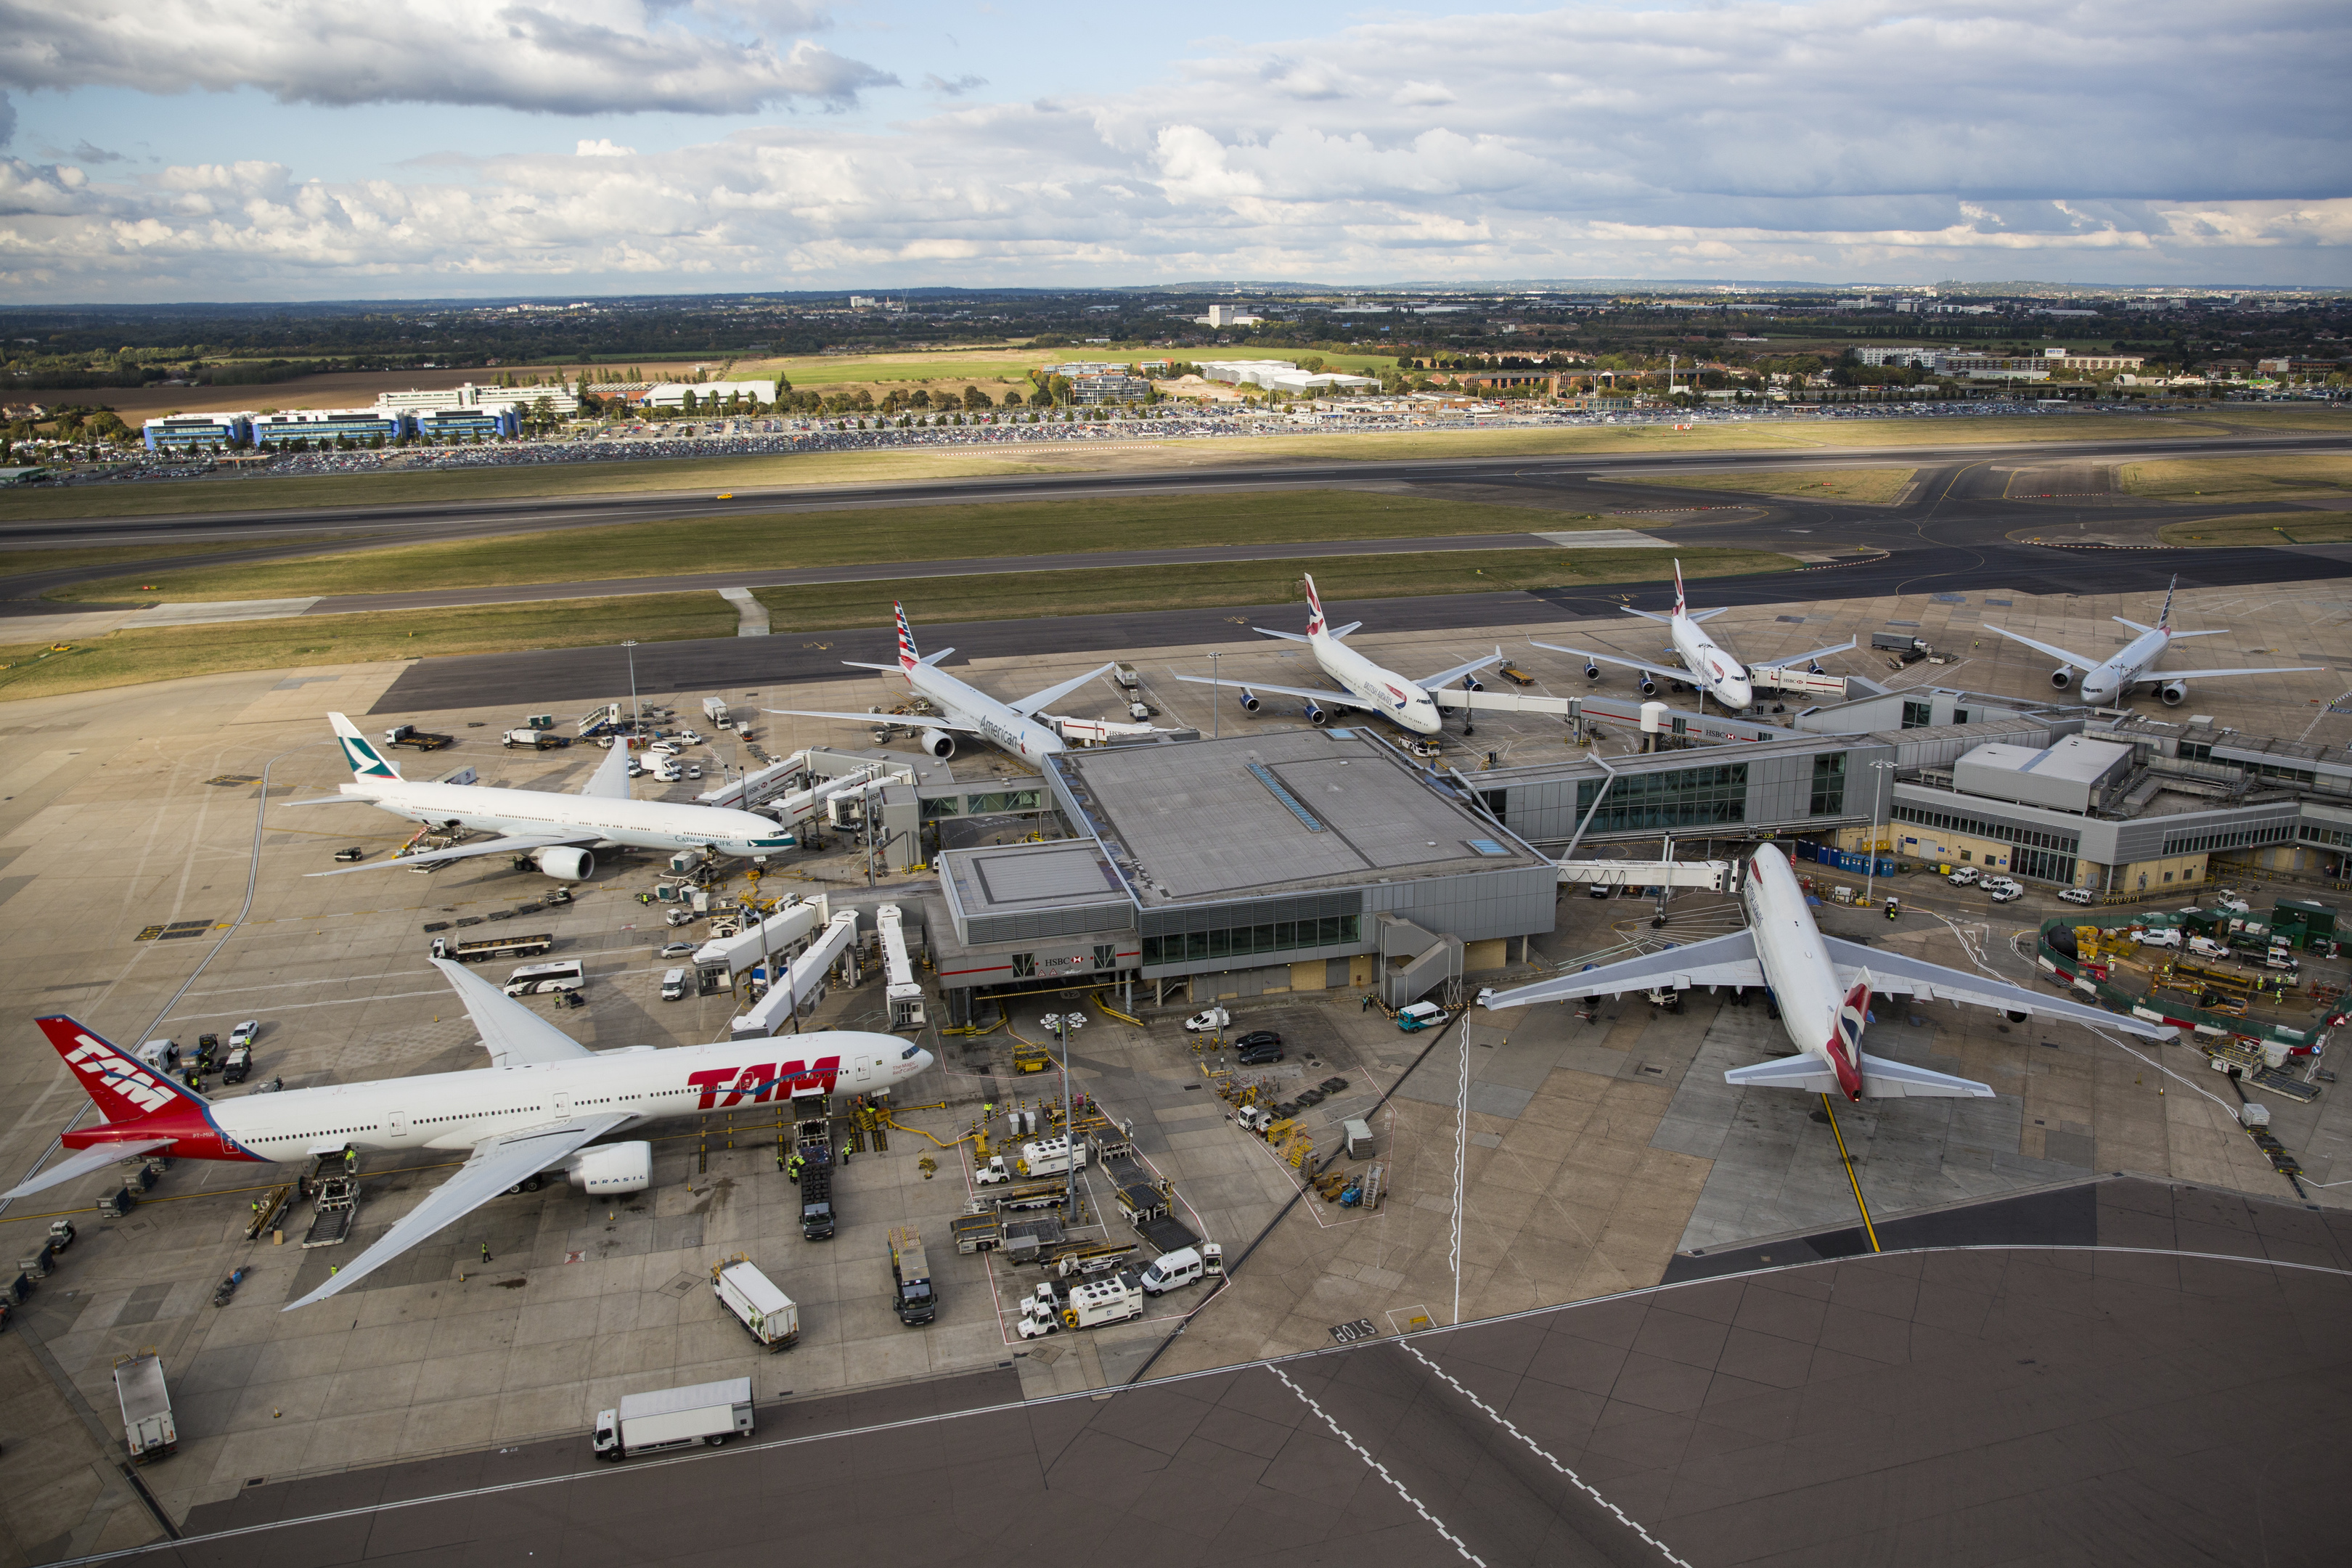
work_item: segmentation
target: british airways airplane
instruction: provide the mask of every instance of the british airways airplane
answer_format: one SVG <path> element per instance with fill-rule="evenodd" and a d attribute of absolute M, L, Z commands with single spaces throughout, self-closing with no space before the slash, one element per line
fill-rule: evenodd
<path fill-rule="evenodd" d="M 303 1163 L 322 1152 L 445 1151 L 465 1154 L 465 1163 L 370 1247 L 287 1310 L 311 1304 L 345 1289 L 499 1195 L 557 1170 L 591 1194 L 642 1192 L 651 1184 L 651 1142 L 596 1141 L 654 1121 L 788 1099 L 796 1093 L 851 1094 L 886 1089 L 923 1071 L 931 1053 L 887 1034 L 832 1031 L 692 1047 L 591 1051 L 494 985 L 447 960 L 433 960 L 460 995 L 491 1059 L 488 1068 L 213 1100 L 158 1074 L 68 1016 L 35 1020 L 94 1104 L 102 1121 L 63 1133 L 66 1159 L 2 1194 L 4 1200 L 44 1190 L 142 1155 L 247 1163 Z"/>
<path fill-rule="evenodd" d="M 1714 641 L 1699 624 L 1725 612 L 1720 608 L 1691 613 L 1688 609 L 1678 559 L 1675 563 L 1675 598 L 1670 616 L 1622 606 L 1629 614 L 1666 624 L 1673 647 L 1683 663 L 1680 669 L 1529 639 L 1533 646 L 1584 658 L 1588 680 L 1600 679 L 1599 662 L 1634 669 L 1642 674 L 1641 689 L 1644 697 L 1654 693 L 1656 681 L 1689 682 L 1699 691 L 1702 712 L 1706 696 L 1712 695 L 1728 711 L 1744 714 L 1753 701 L 1757 673 L 1768 678 L 1762 683 L 1774 684 L 1772 668 L 1754 672 Z M 1852 649 L 1856 640 L 1851 639 L 1780 662 L 1786 665 L 1811 662 L 1822 657 Z"/>
<path fill-rule="evenodd" d="M 2157 626 L 2150 627 L 2120 616 L 2110 617 L 2142 635 L 2105 660 L 2097 661 L 1988 624 L 1983 627 L 2061 661 L 2049 679 L 2053 688 L 2064 691 L 2080 676 L 2082 698 L 2092 706 L 2110 707 L 2141 685 L 2154 684 L 2163 703 L 2176 707 L 2187 698 L 2189 677 L 2203 679 L 2314 671 L 2326 667 L 2156 671 L 2154 668 L 2174 640 L 2222 634 L 2225 629 L 2176 633 L 2168 626 L 2177 577 L 2169 584 Z"/>

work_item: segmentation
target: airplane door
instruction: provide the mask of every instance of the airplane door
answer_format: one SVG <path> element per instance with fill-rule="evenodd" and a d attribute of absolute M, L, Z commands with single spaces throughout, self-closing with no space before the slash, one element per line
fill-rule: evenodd
<path fill-rule="evenodd" d="M 571 1115 L 569 1092 L 560 1090 L 553 1093 L 552 1100 L 554 1114 L 559 1118 L 567 1118 Z"/>
<path fill-rule="evenodd" d="M 407 1118 L 404 1112 L 394 1112 L 389 1115 L 387 1121 L 387 1131 L 390 1138 L 396 1141 L 405 1137 Z"/>

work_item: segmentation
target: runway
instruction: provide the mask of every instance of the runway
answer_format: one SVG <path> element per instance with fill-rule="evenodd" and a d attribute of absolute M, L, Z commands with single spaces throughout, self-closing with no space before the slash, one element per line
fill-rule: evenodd
<path fill-rule="evenodd" d="M 1073 1531 L 1169 1562 L 1684 1565 L 1901 1563 L 1916 1568 L 2003 1563 L 2320 1563 L 2335 1554 L 2352 1360 L 2336 1326 L 2352 1305 L 2352 1220 L 2157 1181 L 2112 1179 L 2045 1195 L 2046 1221 L 1983 1205 L 1993 1237 L 1974 1240 L 1968 1206 L 1942 1216 L 1943 1242 L 1887 1255 L 1748 1262 L 1744 1271 L 1398 1339 L 1385 1323 L 1357 1345 L 1101 1393 L 1023 1402 L 1010 1369 L 765 1407 L 748 1444 L 604 1467 L 588 1458 L 586 1436 L 434 1461 L 259 1484 L 186 1518 L 183 1542 L 106 1560 L 207 1568 L 313 1567 L 430 1554 L 436 1563 L 754 1559 L 783 1540 L 813 1560 L 1013 1562 Z"/>

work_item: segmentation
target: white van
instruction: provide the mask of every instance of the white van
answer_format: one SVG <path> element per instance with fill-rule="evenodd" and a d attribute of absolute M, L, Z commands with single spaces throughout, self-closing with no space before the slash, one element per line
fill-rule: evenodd
<path fill-rule="evenodd" d="M 177 1068 L 181 1053 L 175 1042 L 168 1038 L 156 1038 L 146 1041 L 138 1047 L 135 1055 L 142 1063 L 157 1071 L 169 1071 Z"/>
<path fill-rule="evenodd" d="M 666 758 L 657 761 L 650 774 L 658 782 L 666 783 L 679 782 L 684 776 L 682 768 L 673 760 Z"/>
<path fill-rule="evenodd" d="M 2179 948 L 2183 945 L 2183 936 L 2179 927 L 2167 928 L 2149 928 L 2140 931 L 2138 939 L 2143 945 L 2154 947 Z"/>
<path fill-rule="evenodd" d="M 582 961 L 575 959 L 521 966 L 513 971 L 504 987 L 506 995 L 514 996 L 555 992 L 577 991 L 584 985 L 584 969 Z"/>
<path fill-rule="evenodd" d="M 1201 1252 L 1196 1247 L 1187 1247 L 1161 1255 L 1147 1267 L 1140 1278 L 1141 1288 L 1148 1294 L 1155 1296 L 1174 1289 L 1196 1283 L 1202 1278 L 1204 1265 Z"/>
<path fill-rule="evenodd" d="M 688 973 L 684 967 L 674 967 L 666 971 L 661 979 L 660 996 L 664 1001 L 683 999 L 687 993 Z"/>

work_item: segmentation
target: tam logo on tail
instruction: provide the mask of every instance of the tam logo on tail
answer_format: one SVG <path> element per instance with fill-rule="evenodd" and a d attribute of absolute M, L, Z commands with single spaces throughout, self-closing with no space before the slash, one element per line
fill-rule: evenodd
<path fill-rule="evenodd" d="M 912 671 L 919 662 L 910 626 L 903 605 L 894 602 L 898 639 L 898 661 L 902 669 Z"/>
<path fill-rule="evenodd" d="M 38 1019 L 39 1026 L 62 1058 L 80 1075 L 83 1086 L 105 1120 L 110 1122 L 131 1121 L 165 1110 L 177 1100 L 191 1097 L 70 1017 L 59 1016 Z"/>

